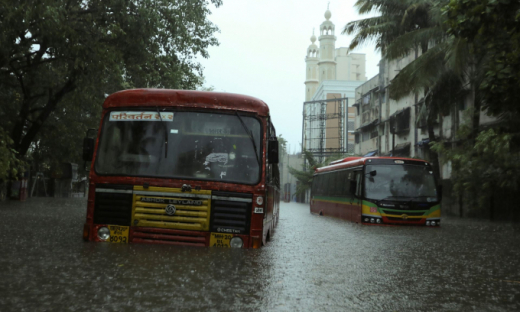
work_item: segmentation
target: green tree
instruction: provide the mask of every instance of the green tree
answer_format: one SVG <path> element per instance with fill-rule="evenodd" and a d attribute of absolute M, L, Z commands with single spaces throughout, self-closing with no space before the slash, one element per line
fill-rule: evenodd
<path fill-rule="evenodd" d="M 500 116 L 508 122 L 508 126 L 518 131 L 517 117 L 520 116 L 520 95 L 518 91 L 520 86 L 520 2 L 511 0 L 452 0 L 444 8 L 447 19 L 447 33 L 468 43 L 472 54 L 477 56 L 483 61 L 479 64 L 484 74 L 478 86 L 482 97 L 483 107 L 487 112 L 495 116 Z"/>
<path fill-rule="evenodd" d="M 219 44 L 213 34 L 219 29 L 206 18 L 210 12 L 208 6 L 211 2 L 218 7 L 223 0 L 144 0 L 139 2 L 124 0 L 48 0 L 36 1 L 23 0 L 14 2 L 1 0 L 0 8 L 0 117 L 7 122 L 1 126 L 11 133 L 14 149 L 21 158 L 31 149 L 42 148 L 48 154 L 58 151 L 53 133 L 65 136 L 72 132 L 82 135 L 91 122 L 90 117 L 98 119 L 99 107 L 106 95 L 121 89 L 137 87 L 158 87 L 182 89 L 194 89 L 202 82 L 202 66 L 193 59 L 198 55 L 208 58 L 207 47 Z M 70 116 L 79 117 L 78 126 L 66 122 Z M 78 148 L 73 138 L 67 140 L 68 148 Z"/>
<path fill-rule="evenodd" d="M 449 0 L 432 1 L 428 0 L 359 0 L 356 4 L 361 15 L 377 11 L 382 15 L 348 23 L 343 32 L 356 35 L 349 48 L 353 49 L 364 42 L 371 40 L 376 40 L 376 48 L 381 50 L 383 58 L 387 60 L 394 60 L 413 53 L 416 57 L 414 61 L 405 66 L 392 81 L 389 87 L 390 98 L 398 100 L 412 93 L 424 99 L 421 114 L 426 117 L 429 140 L 433 142 L 437 140 L 434 131 L 435 123 L 441 112 L 447 112 L 462 100 L 467 93 L 464 85 L 469 76 L 467 68 L 475 68 L 467 61 L 467 46 L 451 37 L 447 36 L 444 24 L 445 18 L 442 13 L 442 8 Z M 439 163 L 437 154 L 434 150 L 431 154 L 431 160 L 434 165 L 435 175 L 439 177 Z"/>
<path fill-rule="evenodd" d="M 490 218 L 493 219 L 493 204 L 495 195 L 499 189 L 515 192 L 520 185 L 520 165 L 518 161 L 518 151 L 514 151 L 513 144 L 516 135 L 492 128 L 479 132 L 474 142 L 468 139 L 473 134 L 468 122 L 461 126 L 457 134 L 457 139 L 460 144 L 455 147 L 447 147 L 441 142 L 435 143 L 432 148 L 443 154 L 444 163 L 450 163 L 452 167 L 452 173 L 453 193 L 463 197 L 471 211 L 488 209 Z"/>
<path fill-rule="evenodd" d="M 277 137 L 279 148 L 279 155 L 281 159 L 287 152 L 286 147 L 287 149 L 287 142 L 282 136 L 282 134 L 281 134 Z"/>
<path fill-rule="evenodd" d="M 302 170 L 298 170 L 294 168 L 290 167 L 288 169 L 290 174 L 294 176 L 297 180 L 299 182 L 296 190 L 295 195 L 303 194 L 312 187 L 312 179 L 316 168 L 326 166 L 332 161 L 339 159 L 344 158 L 352 155 L 342 155 L 338 154 L 329 156 L 321 162 L 315 159 L 311 152 L 303 149 L 304 162 Z"/>
<path fill-rule="evenodd" d="M 22 168 L 23 164 L 16 156 L 16 151 L 12 147 L 13 142 L 6 131 L 4 131 L 0 126 L 0 185 L 10 177 L 16 177 L 18 173 Z"/>
<path fill-rule="evenodd" d="M 519 33 L 520 5 L 518 1 L 500 0 L 359 0 L 357 4 L 361 14 L 376 11 L 382 15 L 347 24 L 344 32 L 357 34 L 350 48 L 370 40 L 375 40 L 385 59 L 392 60 L 415 52 L 416 58 L 399 72 L 389 85 L 390 97 L 397 100 L 409 94 L 423 95 L 424 101 L 419 115 L 426 116 L 429 138 L 432 143 L 432 161 L 436 166 L 438 175 L 438 153 L 442 153 L 444 163 L 452 163 L 452 179 L 457 191 L 464 191 L 471 200 L 475 200 L 475 206 L 483 207 L 498 189 L 512 189 L 518 185 L 517 179 L 509 177 L 518 175 L 518 167 L 514 164 L 517 154 L 513 145 L 514 136 L 498 128 L 482 131 L 480 117 L 482 109 L 509 122 L 506 127 L 509 133 L 519 131 L 516 120 L 520 110 L 518 103 L 520 99 L 517 91 L 520 86 L 520 37 Z M 458 104 L 468 98 L 473 105 L 467 120 L 462 125 L 454 141 L 447 147 L 444 142 L 437 142 L 433 130 L 434 120 L 450 113 L 458 117 Z M 482 183 L 481 175 L 490 183 Z"/>

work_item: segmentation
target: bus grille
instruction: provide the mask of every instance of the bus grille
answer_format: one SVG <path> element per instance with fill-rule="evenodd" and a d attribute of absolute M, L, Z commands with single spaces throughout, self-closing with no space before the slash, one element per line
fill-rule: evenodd
<path fill-rule="evenodd" d="M 251 212 L 252 198 L 251 194 L 220 192 L 213 192 L 212 196 L 211 231 L 214 232 L 238 234 L 244 234 L 249 233 Z"/>
<path fill-rule="evenodd" d="M 145 196 L 135 195 L 133 221 L 133 225 L 141 227 L 154 227 L 172 229 L 203 231 L 207 231 L 209 227 L 209 221 L 210 203 L 208 199 L 190 199 L 186 202 L 186 198 L 165 196 Z M 166 211 L 169 202 L 175 202 L 175 214 L 169 215 Z M 201 205 L 185 204 L 181 204 L 191 201 L 201 202 Z M 164 203 L 150 202 L 146 201 L 151 199 L 158 201 L 164 200 Z"/>
<path fill-rule="evenodd" d="M 137 243 L 145 243 L 166 244 L 188 246 L 206 246 L 206 236 L 201 236 L 199 232 L 183 231 L 166 229 L 150 228 L 140 227 L 136 227 L 133 233 L 133 238 L 132 242 Z"/>
<path fill-rule="evenodd" d="M 133 197 L 131 193 L 126 193 L 96 192 L 94 215 L 94 223 L 99 224 L 124 225 L 129 226 L 131 222 L 132 198 Z"/>

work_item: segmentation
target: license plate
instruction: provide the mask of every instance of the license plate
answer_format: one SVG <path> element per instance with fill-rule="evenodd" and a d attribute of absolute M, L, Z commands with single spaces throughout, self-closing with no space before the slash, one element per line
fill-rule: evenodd
<path fill-rule="evenodd" d="M 230 246 L 230 241 L 233 236 L 234 235 L 219 233 L 211 233 L 210 240 L 210 247 L 225 247 L 229 248 Z"/>
<path fill-rule="evenodd" d="M 129 230 L 129 226 L 122 226 L 110 225 L 109 224 L 110 236 L 109 242 L 114 243 L 128 243 Z"/>

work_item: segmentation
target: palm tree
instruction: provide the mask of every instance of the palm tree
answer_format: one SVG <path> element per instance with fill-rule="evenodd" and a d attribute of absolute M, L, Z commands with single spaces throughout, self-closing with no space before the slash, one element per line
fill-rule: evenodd
<path fill-rule="evenodd" d="M 351 50 L 359 45 L 370 40 L 376 40 L 376 49 L 381 51 L 383 58 L 390 60 L 398 59 L 415 51 L 417 58 L 400 71 L 392 81 L 389 88 L 390 98 L 398 100 L 412 93 L 423 95 L 424 103 L 421 113 L 426 115 L 428 134 L 430 142 L 435 142 L 434 125 L 441 112 L 447 112 L 467 94 L 467 84 L 472 85 L 470 77 L 475 76 L 471 69 L 479 67 L 469 63 L 469 50 L 464 41 L 447 35 L 444 24 L 445 17 L 442 13 L 442 7 L 447 4 L 449 0 L 358 0 L 356 4 L 360 14 L 378 11 L 382 15 L 352 22 L 346 25 L 343 34 L 356 34 L 350 46 Z M 433 150 L 430 157 L 435 169 L 435 174 L 439 178 L 438 154 Z M 473 123 L 478 126 L 478 120 Z M 480 106 L 475 109 L 480 111 Z"/>
<path fill-rule="evenodd" d="M 424 0 L 358 0 L 355 5 L 358 9 L 359 14 L 369 14 L 375 12 L 381 13 L 382 15 L 351 22 L 344 27 L 343 34 L 356 34 L 349 47 L 351 50 L 368 41 L 376 41 L 376 50 L 380 51 L 382 55 L 386 55 L 388 46 L 398 38 L 411 31 L 428 28 L 428 11 L 432 1 Z M 409 54 L 407 50 L 404 55 Z"/>

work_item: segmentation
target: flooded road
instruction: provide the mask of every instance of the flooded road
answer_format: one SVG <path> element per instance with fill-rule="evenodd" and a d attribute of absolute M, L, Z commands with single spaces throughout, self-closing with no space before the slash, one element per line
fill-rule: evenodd
<path fill-rule="evenodd" d="M 84 243 L 81 238 L 87 201 L 80 199 L 52 199 L 36 198 L 24 203 L 0 203 L 0 311 L 167 311 L 392 311 L 520 311 L 520 225 L 444 218 L 441 228 L 363 226 L 335 219 L 311 215 L 307 204 L 281 204 L 279 225 L 268 246 L 258 250 L 239 250 L 148 245 L 119 245 L 104 243 Z"/>

